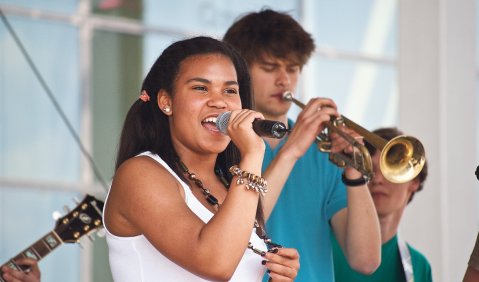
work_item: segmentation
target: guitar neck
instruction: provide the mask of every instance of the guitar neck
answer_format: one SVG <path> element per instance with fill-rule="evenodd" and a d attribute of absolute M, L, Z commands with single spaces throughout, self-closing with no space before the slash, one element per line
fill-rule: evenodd
<path fill-rule="evenodd" d="M 15 263 L 16 260 L 22 258 L 30 258 L 34 260 L 39 261 L 63 243 L 55 231 L 51 231 L 33 244 L 29 247 L 17 255 L 0 267 L 7 266 L 13 269 L 18 270 L 25 272 L 28 271 L 29 267 L 22 266 Z M 4 282 L 3 278 L 3 274 L 0 269 L 0 282 Z"/>

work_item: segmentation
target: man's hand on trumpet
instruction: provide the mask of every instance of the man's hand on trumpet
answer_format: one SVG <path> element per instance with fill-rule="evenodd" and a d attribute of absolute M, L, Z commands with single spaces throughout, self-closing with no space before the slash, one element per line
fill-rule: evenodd
<path fill-rule="evenodd" d="M 342 154 L 347 156 L 352 159 L 357 158 L 361 158 L 360 154 L 354 157 L 354 154 L 357 154 L 358 149 L 350 141 L 345 139 L 344 135 L 346 134 L 348 139 L 353 140 L 358 143 L 364 145 L 363 136 L 360 135 L 353 130 L 344 125 L 340 125 L 335 128 L 345 134 L 340 134 L 334 130 L 330 130 L 329 135 L 331 143 L 331 154 Z M 344 166 L 345 172 L 345 176 L 350 179 L 356 179 L 362 177 L 362 173 L 355 169 L 354 167 L 348 165 Z"/>
<path fill-rule="evenodd" d="M 355 148 L 351 142 L 347 140 L 340 134 L 335 131 L 330 131 L 329 134 L 332 144 L 331 149 L 331 153 L 343 153 L 349 155 L 353 154 Z M 353 130 L 344 125 L 340 125 L 335 127 L 346 135 L 350 136 L 352 138 L 347 138 L 364 145 L 363 136 L 360 135 Z"/>
<path fill-rule="evenodd" d="M 328 98 L 312 98 L 298 116 L 294 126 L 289 134 L 288 141 L 283 148 L 283 152 L 289 152 L 291 158 L 296 160 L 303 156 L 311 144 L 315 142 L 316 138 L 324 129 L 329 121 L 330 123 L 331 116 L 335 117 L 339 116 L 335 102 Z"/>

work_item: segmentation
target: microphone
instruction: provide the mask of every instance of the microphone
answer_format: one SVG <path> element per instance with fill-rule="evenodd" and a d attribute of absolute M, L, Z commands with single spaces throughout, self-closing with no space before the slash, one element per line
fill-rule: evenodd
<path fill-rule="evenodd" d="M 255 119 L 252 124 L 253 125 L 253 129 L 257 135 L 264 137 L 276 138 L 280 139 L 289 131 L 286 127 L 284 123 L 277 121 L 269 120 Z M 227 128 L 231 114 L 231 112 L 224 112 L 219 114 L 216 122 L 216 126 L 223 134 L 227 135 Z"/>

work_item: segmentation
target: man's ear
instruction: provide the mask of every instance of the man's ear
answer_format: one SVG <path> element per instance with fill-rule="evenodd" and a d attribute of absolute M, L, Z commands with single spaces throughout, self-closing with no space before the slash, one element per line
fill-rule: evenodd
<path fill-rule="evenodd" d="M 167 91 L 163 89 L 162 89 L 158 92 L 157 96 L 158 106 L 163 113 L 168 116 L 170 116 L 171 115 L 173 111 L 172 107 L 171 98 Z"/>
<path fill-rule="evenodd" d="M 417 178 L 414 179 L 410 182 L 409 191 L 414 192 L 416 192 L 419 188 L 420 184 L 420 180 Z"/>

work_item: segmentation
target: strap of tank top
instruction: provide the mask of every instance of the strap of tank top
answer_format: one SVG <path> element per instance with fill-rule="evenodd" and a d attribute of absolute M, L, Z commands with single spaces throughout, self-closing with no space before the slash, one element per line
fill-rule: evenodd
<path fill-rule="evenodd" d="M 397 238 L 398 246 L 400 253 L 401 260 L 406 279 L 407 282 L 414 282 L 413 268 L 412 263 L 410 251 L 405 241 L 400 238 L 399 234 L 397 234 Z"/>

